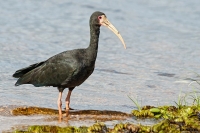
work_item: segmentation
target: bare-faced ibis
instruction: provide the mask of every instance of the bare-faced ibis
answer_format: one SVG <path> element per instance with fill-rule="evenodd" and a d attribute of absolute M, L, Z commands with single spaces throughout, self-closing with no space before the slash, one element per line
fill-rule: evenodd
<path fill-rule="evenodd" d="M 90 43 L 88 47 L 84 49 L 76 49 L 63 52 L 56 55 L 46 60 L 29 66 L 16 71 L 13 75 L 13 77 L 18 78 L 19 78 L 16 83 L 15 85 L 18 86 L 22 84 L 32 84 L 36 87 L 46 86 L 50 86 L 57 87 L 59 91 L 59 94 L 57 102 L 58 106 L 59 114 L 60 117 L 62 117 L 62 110 L 61 112 L 62 104 L 62 100 L 61 102 L 62 94 L 64 89 L 67 88 L 69 89 L 66 99 L 66 111 L 68 111 L 69 110 L 70 98 L 72 91 L 75 87 L 80 85 L 91 75 L 94 70 L 98 49 L 98 43 L 100 31 L 100 27 L 101 25 L 105 26 L 114 32 L 119 38 L 122 42 L 124 46 L 125 49 L 127 47 L 126 46 L 123 39 L 115 27 L 109 22 L 104 13 L 97 11 L 91 15 L 90 20 Z"/>

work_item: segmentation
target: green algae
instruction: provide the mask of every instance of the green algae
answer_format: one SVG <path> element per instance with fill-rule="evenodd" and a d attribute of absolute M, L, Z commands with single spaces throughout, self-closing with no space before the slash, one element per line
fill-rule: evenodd
<path fill-rule="evenodd" d="M 49 126 L 51 125 L 36 125 L 28 127 L 28 130 L 27 131 L 19 130 L 14 131 L 14 133 L 86 133 L 87 131 L 87 127 L 81 127 L 77 128 L 72 126 L 68 127 L 51 126 Z"/>
<path fill-rule="evenodd" d="M 36 125 L 28 127 L 27 131 L 19 130 L 14 131 L 14 133 L 111 133 L 128 132 L 137 132 L 139 129 L 140 128 L 136 125 L 130 124 L 128 123 L 124 124 L 122 123 L 118 124 L 117 123 L 113 129 L 107 128 L 105 124 L 103 123 L 95 123 L 95 124 L 89 127 L 80 127 L 78 128 L 73 126 L 63 127 L 56 126 L 42 125 Z"/>
<path fill-rule="evenodd" d="M 148 128 L 152 129 L 150 131 L 154 133 L 161 132 L 169 132 L 178 133 L 182 131 L 196 131 L 200 132 L 200 107 L 196 106 L 192 105 L 194 106 L 182 106 L 177 108 L 174 106 L 168 106 L 152 107 L 148 108 L 144 107 L 139 111 L 137 110 L 133 110 L 132 113 L 135 116 L 139 118 L 145 118 L 149 117 L 150 118 L 161 119 L 162 121 Z M 139 132 L 145 131 L 143 132 L 150 132 L 146 130 L 141 130 Z M 143 128 L 143 125 L 141 125 L 140 128 L 141 129 Z"/>
<path fill-rule="evenodd" d="M 144 107 L 140 110 L 132 110 L 132 114 L 137 117 L 140 118 L 144 117 L 145 118 L 149 117 L 150 118 L 160 118 L 169 119 L 173 119 L 177 117 L 188 117 L 196 115 L 200 110 L 200 107 L 196 106 L 184 106 L 177 108 L 174 106 L 166 106 L 152 107 L 154 106 L 146 108 L 146 106 Z"/>

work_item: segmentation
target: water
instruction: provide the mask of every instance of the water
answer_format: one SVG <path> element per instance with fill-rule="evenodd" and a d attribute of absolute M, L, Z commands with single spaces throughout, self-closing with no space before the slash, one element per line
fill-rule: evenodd
<path fill-rule="evenodd" d="M 77 109 L 120 110 L 118 111 L 129 112 L 136 107 L 126 95 L 137 98 L 142 105 L 153 105 L 174 104 L 173 101 L 176 101 L 180 92 L 185 93 L 192 91 L 192 88 L 187 85 L 198 76 L 190 71 L 200 73 L 200 46 L 199 48 L 200 40 L 200 9 L 198 0 L 189 1 L 185 0 L 179 1 L 171 1 L 167 0 L 161 1 L 151 0 L 107 1 L 100 0 L 95 2 L 91 0 L 82 2 L 67 2 L 63 0 L 54 1 L 8 0 L 0 3 L 0 66 L 0 106 L 15 105 L 28 105 L 44 107 L 57 108 L 56 104 L 58 93 L 57 89 L 52 87 L 46 87 L 36 88 L 31 85 L 13 86 L 16 81 L 12 76 L 15 71 L 31 64 L 45 60 L 54 55 L 63 51 L 78 48 L 83 48 L 88 46 L 89 42 L 89 18 L 92 13 L 97 10 L 104 12 L 115 27 L 119 30 L 125 41 L 128 49 L 124 50 L 120 41 L 114 34 L 104 27 L 101 28 L 98 56 L 94 73 L 80 86 L 73 91 L 71 99 L 71 107 Z M 0 129 L 4 130 L 15 125 L 18 117 L 12 118 L 14 122 L 4 116 L 0 117 L 1 123 L 9 123 L 7 127 L 0 123 Z M 67 92 L 65 89 L 63 101 Z"/>

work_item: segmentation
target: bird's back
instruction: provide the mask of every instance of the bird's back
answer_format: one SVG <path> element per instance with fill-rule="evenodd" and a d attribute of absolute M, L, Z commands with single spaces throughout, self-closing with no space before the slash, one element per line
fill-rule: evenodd
<path fill-rule="evenodd" d="M 28 84 L 32 84 L 37 87 L 42 86 L 55 86 L 55 87 L 59 86 L 70 87 L 74 87 L 79 85 L 82 83 L 90 76 L 94 69 L 94 62 L 89 59 L 87 54 L 86 49 L 75 49 L 77 50 L 66 51 L 56 55 L 52 57 L 45 61 L 31 65 L 28 67 L 21 69 L 17 71 L 13 75 L 13 77 L 19 78 L 15 85 Z"/>

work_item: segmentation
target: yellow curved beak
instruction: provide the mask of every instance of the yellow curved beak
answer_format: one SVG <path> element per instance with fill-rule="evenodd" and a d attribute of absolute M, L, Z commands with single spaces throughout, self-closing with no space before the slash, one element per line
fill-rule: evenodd
<path fill-rule="evenodd" d="M 100 20 L 100 24 L 107 27 L 108 28 L 116 34 L 121 41 L 125 49 L 126 49 L 126 45 L 122 37 L 119 32 L 108 20 L 105 15 L 102 15 Z"/>

